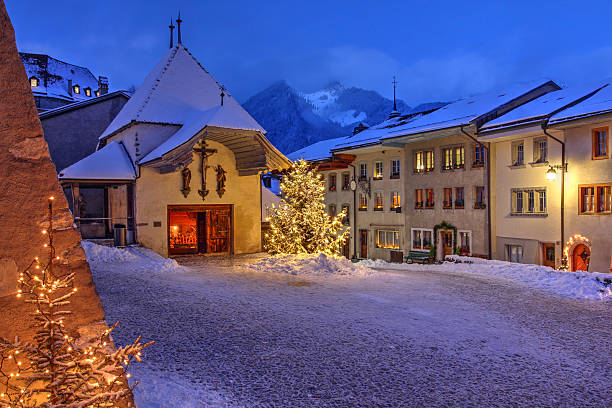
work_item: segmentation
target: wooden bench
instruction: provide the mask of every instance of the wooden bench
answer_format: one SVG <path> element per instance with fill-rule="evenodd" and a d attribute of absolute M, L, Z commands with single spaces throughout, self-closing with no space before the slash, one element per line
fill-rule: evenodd
<path fill-rule="evenodd" d="M 429 263 L 430 261 L 430 256 L 428 250 L 427 252 L 423 251 L 412 251 L 412 249 L 406 257 L 405 256 L 405 261 L 408 263 L 412 263 L 416 261 L 420 261 L 422 263 Z"/>

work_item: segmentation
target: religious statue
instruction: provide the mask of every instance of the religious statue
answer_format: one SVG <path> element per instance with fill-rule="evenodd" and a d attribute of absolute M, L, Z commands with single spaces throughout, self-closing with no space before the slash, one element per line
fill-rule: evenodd
<path fill-rule="evenodd" d="M 220 198 L 222 197 L 225 191 L 226 176 L 226 172 L 219 163 L 215 168 L 217 175 L 216 177 L 217 181 L 217 188 L 216 190 Z"/>
<path fill-rule="evenodd" d="M 191 170 L 187 167 L 186 167 L 181 171 L 183 186 L 181 190 L 181 191 L 186 199 L 187 197 L 190 192 Z"/>
<path fill-rule="evenodd" d="M 198 190 L 198 193 L 201 197 L 204 202 L 205 198 L 209 193 L 209 190 L 206 189 L 206 177 L 207 169 L 211 166 L 208 166 L 208 158 L 212 155 L 218 151 L 215 149 L 208 149 L 205 141 L 202 141 L 201 147 L 194 148 L 194 152 L 200 153 L 200 161 L 201 183 L 201 189 Z"/>

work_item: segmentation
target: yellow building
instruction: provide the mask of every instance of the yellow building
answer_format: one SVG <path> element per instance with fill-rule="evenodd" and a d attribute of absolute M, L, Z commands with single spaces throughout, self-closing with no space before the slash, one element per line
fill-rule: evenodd
<path fill-rule="evenodd" d="M 262 202 L 260 172 L 286 168 L 290 162 L 265 138 L 265 131 L 203 67 L 181 43 L 169 49 L 128 102 L 100 137 L 99 147 L 96 152 L 60 172 L 60 180 L 71 200 L 72 210 L 84 238 L 109 238 L 120 225 L 126 226 L 128 242 L 137 242 L 165 256 L 189 253 L 247 253 L 261 250 L 261 224 Z"/>

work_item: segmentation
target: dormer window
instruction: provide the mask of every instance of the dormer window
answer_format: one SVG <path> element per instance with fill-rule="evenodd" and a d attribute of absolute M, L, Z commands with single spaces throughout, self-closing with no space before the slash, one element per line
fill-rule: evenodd
<path fill-rule="evenodd" d="M 98 90 L 97 89 L 94 93 L 96 97 L 99 97 L 100 95 L 100 91 Z"/>
<path fill-rule="evenodd" d="M 31 87 L 38 87 L 40 82 L 38 78 L 33 76 L 29 78 L 29 80 Z"/>
<path fill-rule="evenodd" d="M 74 84 L 73 89 L 74 94 L 80 94 L 80 87 L 79 85 L 75 85 Z"/>
<path fill-rule="evenodd" d="M 91 89 L 92 88 L 86 88 L 85 87 L 84 92 L 87 97 L 91 97 L 92 94 Z"/>

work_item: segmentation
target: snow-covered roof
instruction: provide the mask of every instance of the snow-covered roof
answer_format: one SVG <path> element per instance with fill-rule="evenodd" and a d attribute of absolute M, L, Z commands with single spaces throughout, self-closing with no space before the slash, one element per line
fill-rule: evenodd
<path fill-rule="evenodd" d="M 99 89 L 99 83 L 97 78 L 93 75 L 89 69 L 61 61 L 44 54 L 34 54 L 21 52 L 20 56 L 24 65 L 28 78 L 35 77 L 39 79 L 39 83 L 37 87 L 32 87 L 32 91 L 35 96 L 45 96 L 58 98 L 71 101 L 88 100 L 95 96 L 95 91 Z M 69 80 L 71 80 L 73 86 L 77 84 L 80 88 L 80 93 L 76 94 L 69 90 Z M 91 88 L 91 97 L 85 94 L 85 88 Z"/>
<path fill-rule="evenodd" d="M 113 141 L 101 149 L 66 168 L 60 171 L 59 176 L 60 180 L 135 180 L 136 176 L 134 168 L 130 159 L 122 143 Z"/>
<path fill-rule="evenodd" d="M 599 81 L 587 85 L 575 86 L 545 94 L 536 99 L 518 107 L 502 116 L 487 123 L 482 128 L 484 131 L 502 128 L 524 123 L 529 123 L 533 121 L 543 120 L 549 115 L 559 110 L 558 115 L 564 115 L 567 110 L 563 108 L 571 105 L 582 98 L 588 97 L 588 95 L 593 94 L 610 83 L 609 81 Z"/>
<path fill-rule="evenodd" d="M 321 141 L 315 143 L 298 150 L 287 155 L 290 160 L 295 161 L 302 159 L 308 161 L 316 161 L 326 159 L 332 156 L 331 151 L 337 144 L 346 139 L 344 136 L 340 138 L 334 138 Z"/>
<path fill-rule="evenodd" d="M 77 109 L 107 100 L 113 98 L 117 96 L 122 96 L 128 99 L 132 96 L 132 92 L 120 90 L 89 99 L 75 102 L 71 103 L 52 109 L 44 111 L 39 114 L 39 118 L 42 119 L 57 115 L 65 112 Z"/>
<path fill-rule="evenodd" d="M 553 124 L 582 118 L 612 112 L 612 86 L 606 86 L 589 98 L 573 106 L 559 112 L 550 118 L 549 123 Z"/>
<path fill-rule="evenodd" d="M 531 81 L 526 83 L 516 84 L 499 91 L 490 92 L 458 100 L 436 110 L 429 114 L 421 116 L 410 122 L 402 126 L 397 127 L 394 133 L 398 136 L 411 135 L 439 130 L 461 126 L 467 126 L 477 119 L 490 113 L 540 88 L 553 87 L 559 87 L 551 81 L 541 81 L 535 82 Z"/>
<path fill-rule="evenodd" d="M 213 77 L 193 56 L 181 43 L 169 49 L 141 84 L 132 97 L 99 138 L 105 139 L 131 124 L 137 122 L 181 125 L 186 128 L 198 131 L 206 125 L 237 129 L 258 131 L 265 135 L 265 131 Z M 221 105 L 221 93 L 223 89 L 223 109 L 213 110 Z"/>

